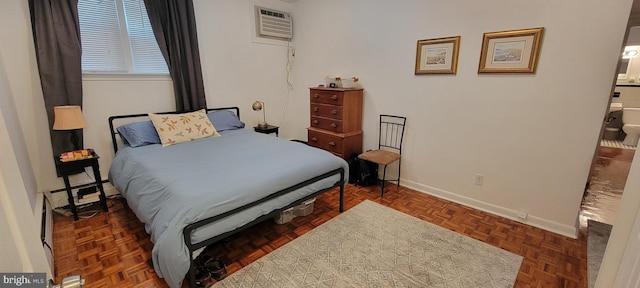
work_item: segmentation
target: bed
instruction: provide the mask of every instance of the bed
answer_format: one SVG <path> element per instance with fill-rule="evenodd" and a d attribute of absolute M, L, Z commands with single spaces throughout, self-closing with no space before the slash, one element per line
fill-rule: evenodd
<path fill-rule="evenodd" d="M 269 135 L 254 132 L 232 123 L 240 123 L 238 107 L 207 109 L 208 115 L 233 115 L 236 119 L 225 118 L 223 122 L 209 117 L 219 133 L 220 137 L 209 137 L 165 147 L 155 142 L 137 146 L 136 139 L 123 144 L 118 135 L 129 133 L 118 127 L 118 122 L 127 123 L 133 119 L 142 120 L 147 114 L 113 116 L 109 118 L 112 142 L 116 153 L 109 171 L 109 180 L 127 201 L 128 205 L 143 223 L 153 242 L 152 258 L 155 271 L 172 287 L 180 287 L 187 273 L 191 287 L 195 287 L 194 260 L 199 250 L 259 222 L 272 218 L 281 212 L 339 186 L 339 211 L 343 211 L 344 187 L 347 183 L 348 165 L 344 160 L 325 151 L 294 141 L 289 141 Z"/>

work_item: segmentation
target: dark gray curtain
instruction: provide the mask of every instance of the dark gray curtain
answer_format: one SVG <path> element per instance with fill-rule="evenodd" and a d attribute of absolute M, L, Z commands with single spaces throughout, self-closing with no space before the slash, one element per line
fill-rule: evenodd
<path fill-rule="evenodd" d="M 54 121 L 53 106 L 70 105 L 77 105 L 82 106 L 82 79 L 80 34 L 77 5 L 78 0 L 29 0 L 32 29 L 40 78 L 49 124 L 51 140 L 54 155 L 58 155 L 62 152 L 73 150 L 69 131 L 56 131 L 52 129 Z M 82 147 L 82 130 L 77 131 L 80 141 L 80 147 Z"/>
<path fill-rule="evenodd" d="M 207 107 L 205 97 L 197 38 L 195 17 L 192 0 L 144 0 L 154 34 L 168 66 L 173 83 L 177 111 L 191 111 Z"/>

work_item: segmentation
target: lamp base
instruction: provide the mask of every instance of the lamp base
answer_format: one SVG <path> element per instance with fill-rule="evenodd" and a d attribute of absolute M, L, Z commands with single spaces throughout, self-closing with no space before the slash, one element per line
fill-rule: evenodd
<path fill-rule="evenodd" d="M 70 130 L 70 140 L 73 146 L 73 150 L 75 151 L 80 149 L 79 142 L 79 138 L 76 130 Z"/>
<path fill-rule="evenodd" d="M 260 128 L 264 129 L 268 128 L 268 124 L 265 122 L 259 122 L 257 126 Z"/>

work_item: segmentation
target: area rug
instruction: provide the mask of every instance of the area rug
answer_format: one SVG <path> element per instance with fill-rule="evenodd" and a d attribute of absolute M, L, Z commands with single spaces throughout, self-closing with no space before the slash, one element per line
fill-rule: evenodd
<path fill-rule="evenodd" d="M 588 220 L 587 248 L 588 266 L 588 284 L 589 288 L 594 287 L 608 241 L 612 229 L 611 225 L 591 220 Z"/>
<path fill-rule="evenodd" d="M 261 258 L 217 283 L 214 287 L 464 287 L 512 287 L 522 262 L 522 257 L 370 201 L 367 200 Z"/>

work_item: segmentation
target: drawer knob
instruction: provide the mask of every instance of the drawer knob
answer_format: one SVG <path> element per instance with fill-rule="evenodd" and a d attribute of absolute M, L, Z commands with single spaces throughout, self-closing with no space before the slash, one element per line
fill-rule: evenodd
<path fill-rule="evenodd" d="M 316 125 L 320 123 L 319 122 L 318 120 L 314 120 L 313 123 L 314 124 Z"/>
<path fill-rule="evenodd" d="M 335 109 L 331 111 L 331 114 L 335 115 L 336 113 L 337 115 L 337 109 L 336 111 Z"/>
<path fill-rule="evenodd" d="M 318 107 L 314 107 L 314 112 L 318 112 L 319 110 L 319 108 Z"/>
<path fill-rule="evenodd" d="M 331 123 L 331 125 L 330 125 L 332 128 L 336 128 L 337 126 L 337 124 L 335 123 Z"/>
<path fill-rule="evenodd" d="M 312 137 L 311 139 L 312 141 L 316 142 L 319 140 L 315 137 Z"/>
<path fill-rule="evenodd" d="M 316 99 L 320 97 L 319 94 L 314 94 L 314 96 Z"/>
<path fill-rule="evenodd" d="M 337 144 L 334 142 L 329 142 L 328 144 L 331 146 L 335 146 Z"/>
<path fill-rule="evenodd" d="M 330 98 L 333 100 L 337 100 L 338 98 L 338 96 L 336 95 L 334 95 Z"/>

